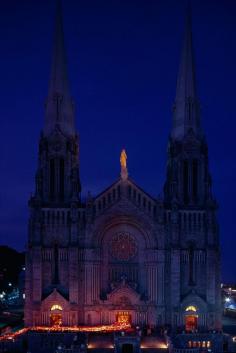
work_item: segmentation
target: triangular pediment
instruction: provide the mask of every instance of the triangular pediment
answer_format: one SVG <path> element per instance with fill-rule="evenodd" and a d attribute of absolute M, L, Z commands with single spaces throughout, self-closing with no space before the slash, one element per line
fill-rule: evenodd
<path fill-rule="evenodd" d="M 127 306 L 132 305 L 136 305 L 141 303 L 140 294 L 135 291 L 129 284 L 125 283 L 122 282 L 119 286 L 115 288 L 107 295 L 107 299 L 111 304 L 116 305 Z"/>
<path fill-rule="evenodd" d="M 181 304 L 182 309 L 185 310 L 187 306 L 192 306 L 196 307 L 199 311 L 203 311 L 203 313 L 206 309 L 207 305 L 206 303 L 201 296 L 197 295 L 199 294 L 194 291 L 190 291 L 192 292 L 188 294 L 182 299 Z"/>
<path fill-rule="evenodd" d="M 134 181 L 129 178 L 125 180 L 121 178 L 114 183 L 102 192 L 97 196 L 95 198 L 93 203 L 96 216 L 103 214 L 115 209 L 118 214 L 127 212 L 131 209 L 139 210 L 148 215 L 153 216 L 156 212 L 156 205 L 157 201 L 136 184 Z"/>
<path fill-rule="evenodd" d="M 67 308 L 69 304 L 68 299 L 67 301 L 61 293 L 55 288 L 54 289 L 42 302 L 42 306 L 46 309 L 48 310 L 49 309 L 54 305 L 58 305 L 62 307 L 62 309 Z"/>

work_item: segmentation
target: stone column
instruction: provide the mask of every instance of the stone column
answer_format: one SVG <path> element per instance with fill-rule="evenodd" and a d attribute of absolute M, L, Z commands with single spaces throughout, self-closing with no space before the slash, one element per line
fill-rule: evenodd
<path fill-rule="evenodd" d="M 171 292 L 171 303 L 172 307 L 174 306 L 178 306 L 180 301 L 180 253 L 179 249 L 172 249 L 171 252 L 171 268 L 170 283 L 169 287 Z"/>
<path fill-rule="evenodd" d="M 206 289 L 207 302 L 211 304 L 215 304 L 215 299 L 216 295 L 215 290 L 216 283 L 215 272 L 216 268 L 215 267 L 215 251 L 213 250 L 208 249 L 207 252 L 207 258 L 206 269 L 207 273 L 206 284 L 207 288 Z"/>
<path fill-rule="evenodd" d="M 158 268 L 157 266 L 158 274 L 158 299 L 157 301 L 159 305 L 164 305 L 164 279 L 165 281 L 164 274 L 164 251 L 160 250 L 158 252 Z"/>
<path fill-rule="evenodd" d="M 71 303 L 75 303 L 78 304 L 78 294 L 79 296 L 78 287 L 79 280 L 78 261 L 78 248 L 74 247 L 70 247 L 72 248 L 69 248 L 69 299 Z"/>
<path fill-rule="evenodd" d="M 34 302 L 39 302 L 41 301 L 42 289 L 42 256 L 41 247 L 34 247 L 32 250 L 32 286 L 31 291 L 32 289 L 33 294 L 32 298 Z"/>

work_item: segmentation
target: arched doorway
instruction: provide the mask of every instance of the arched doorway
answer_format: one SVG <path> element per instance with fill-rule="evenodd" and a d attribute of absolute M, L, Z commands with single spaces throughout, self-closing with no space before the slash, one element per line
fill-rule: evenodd
<path fill-rule="evenodd" d="M 62 313 L 63 309 L 61 305 L 55 304 L 51 307 L 50 312 L 50 325 L 53 326 L 61 326 L 62 324 Z"/>
<path fill-rule="evenodd" d="M 124 344 L 122 346 L 122 353 L 133 353 L 133 345 L 128 343 Z"/>
<path fill-rule="evenodd" d="M 193 305 L 190 305 L 186 307 L 185 312 L 185 330 L 188 331 L 194 331 L 197 329 L 198 325 L 198 314 L 197 316 L 198 311 L 197 307 Z"/>
<path fill-rule="evenodd" d="M 61 326 L 62 324 L 62 314 L 58 314 L 52 313 L 54 314 L 50 314 L 50 325 L 53 326 Z"/>
<path fill-rule="evenodd" d="M 186 315 L 185 318 L 185 330 L 188 331 L 195 331 L 197 329 L 198 323 L 198 316 L 196 315 Z"/>

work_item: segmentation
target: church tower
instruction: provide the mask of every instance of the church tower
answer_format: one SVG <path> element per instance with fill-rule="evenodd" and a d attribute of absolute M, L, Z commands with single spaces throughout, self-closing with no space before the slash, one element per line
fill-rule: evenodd
<path fill-rule="evenodd" d="M 79 175 L 79 150 L 78 137 L 75 128 L 75 110 L 74 103 L 70 94 L 64 44 L 62 17 L 60 3 L 58 1 L 57 6 L 56 23 L 51 74 L 49 85 L 49 91 L 46 103 L 45 119 L 44 126 L 39 145 L 39 164 L 36 179 L 36 191 L 35 198 L 45 207 L 61 207 L 70 206 L 72 201 L 78 206 L 80 202 L 80 193 L 81 189 Z"/>
<path fill-rule="evenodd" d="M 167 247 L 169 254 L 167 258 L 167 268 L 169 272 L 169 283 L 171 290 L 166 294 L 167 320 L 173 327 L 185 325 L 186 328 L 207 327 L 211 329 L 221 328 L 220 317 L 220 257 L 218 231 L 218 225 L 216 217 L 217 205 L 211 190 L 211 176 L 209 171 L 207 143 L 202 129 L 200 115 L 200 105 L 197 93 L 193 49 L 190 10 L 187 15 L 184 40 L 177 82 L 176 94 L 173 111 L 173 121 L 168 146 L 167 175 L 164 190 L 164 200 L 166 211 L 166 228 L 168 235 Z"/>
<path fill-rule="evenodd" d="M 45 113 L 45 120 L 39 143 L 38 164 L 35 181 L 35 192 L 29 201 L 30 214 L 27 258 L 25 324 L 30 325 L 42 324 L 49 325 L 49 317 L 44 315 L 43 300 L 48 298 L 49 303 L 52 295 L 60 297 L 58 301 L 77 302 L 77 287 L 73 285 L 78 272 L 77 249 L 76 245 L 80 224 L 78 217 L 80 205 L 80 194 L 81 190 L 79 172 L 79 142 L 75 127 L 75 107 L 70 93 L 65 51 L 61 7 L 60 2 L 57 0 L 57 6 L 55 24 L 55 33 L 50 81 Z"/>

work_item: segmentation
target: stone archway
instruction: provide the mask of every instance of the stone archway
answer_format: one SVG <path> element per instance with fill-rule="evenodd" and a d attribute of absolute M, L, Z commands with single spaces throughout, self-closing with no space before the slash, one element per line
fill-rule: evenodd
<path fill-rule="evenodd" d="M 198 315 L 186 315 L 185 318 L 185 330 L 189 332 L 197 330 L 198 324 Z"/>
<path fill-rule="evenodd" d="M 62 314 L 58 313 L 51 313 L 50 316 L 50 326 L 61 326 L 62 324 Z"/>
<path fill-rule="evenodd" d="M 114 288 L 112 292 L 108 294 L 107 298 L 107 302 L 106 304 L 110 306 L 112 312 L 113 312 L 112 316 L 115 322 L 122 324 L 136 324 L 137 314 L 137 310 L 139 313 L 139 308 L 145 304 L 140 298 L 140 294 L 138 293 L 125 282 L 127 281 L 123 281 L 117 288 Z"/>
<path fill-rule="evenodd" d="M 62 324 L 62 313 L 63 309 L 61 305 L 57 304 L 53 304 L 50 309 L 50 326 L 61 326 Z"/>
<path fill-rule="evenodd" d="M 192 292 L 184 298 L 181 304 L 182 318 L 181 322 L 184 326 L 186 331 L 194 331 L 204 327 L 204 330 L 207 326 L 206 319 L 207 315 L 207 303 L 200 297 L 194 292 Z"/>
<path fill-rule="evenodd" d="M 39 325 L 44 326 L 54 325 L 52 326 L 58 325 L 56 326 L 61 325 L 66 326 L 72 323 L 67 319 L 71 316 L 70 311 L 70 307 L 69 302 L 56 290 L 58 289 L 54 289 L 42 302 L 41 309 L 41 315 L 40 320 L 35 324 Z"/>

